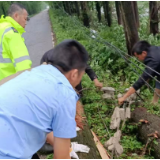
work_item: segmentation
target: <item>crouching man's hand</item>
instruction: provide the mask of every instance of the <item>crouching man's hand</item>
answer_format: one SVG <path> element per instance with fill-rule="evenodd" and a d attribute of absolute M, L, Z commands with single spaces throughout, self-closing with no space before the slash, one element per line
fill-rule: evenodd
<path fill-rule="evenodd" d="M 121 105 L 124 103 L 125 99 L 124 97 L 120 97 L 122 98 L 118 98 L 118 104 Z"/>
<path fill-rule="evenodd" d="M 103 83 L 99 82 L 99 80 L 97 78 L 93 80 L 96 87 L 100 88 L 100 90 L 103 86 Z"/>

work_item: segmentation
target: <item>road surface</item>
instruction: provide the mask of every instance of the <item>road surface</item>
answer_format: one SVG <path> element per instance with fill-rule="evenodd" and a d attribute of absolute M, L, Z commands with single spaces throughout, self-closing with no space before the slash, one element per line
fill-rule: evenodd
<path fill-rule="evenodd" d="M 27 23 L 25 30 L 26 30 L 26 33 L 23 34 L 24 39 L 25 37 L 25 42 L 29 52 L 31 60 L 32 60 L 32 67 L 35 67 L 39 65 L 40 63 L 40 59 L 41 59 L 43 54 L 47 51 L 53 48 L 52 38 L 51 33 L 51 28 L 49 19 L 48 10 L 45 10 L 31 18 Z"/>

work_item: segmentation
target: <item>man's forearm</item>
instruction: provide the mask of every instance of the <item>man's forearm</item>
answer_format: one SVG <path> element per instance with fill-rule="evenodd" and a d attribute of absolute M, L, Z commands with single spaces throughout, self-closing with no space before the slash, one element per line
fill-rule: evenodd
<path fill-rule="evenodd" d="M 131 87 L 126 94 L 124 94 L 123 98 L 126 99 L 131 95 L 137 91 L 132 87 Z"/>

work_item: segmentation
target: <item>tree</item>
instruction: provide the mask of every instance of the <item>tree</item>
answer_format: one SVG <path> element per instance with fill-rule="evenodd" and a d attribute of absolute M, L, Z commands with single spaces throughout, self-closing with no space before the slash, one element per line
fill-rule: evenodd
<path fill-rule="evenodd" d="M 4 15 L 7 15 L 6 10 L 4 6 L 4 2 L 1 7 L 2 11 Z"/>
<path fill-rule="evenodd" d="M 64 10 L 67 12 L 65 1 L 62 1 Z M 50 1 L 52 4 L 54 3 Z"/>
<path fill-rule="evenodd" d="M 137 1 L 132 1 L 133 8 L 135 16 L 135 17 L 136 22 L 138 29 L 140 24 L 139 23 L 139 19 L 138 8 Z"/>
<path fill-rule="evenodd" d="M 95 7 L 95 1 L 87 1 L 87 3 L 88 9 L 94 11 Z"/>
<path fill-rule="evenodd" d="M 111 8 L 109 4 L 109 1 L 104 1 L 103 4 L 104 12 L 105 18 L 107 22 L 109 27 L 111 27 L 112 22 L 111 15 Z"/>
<path fill-rule="evenodd" d="M 94 1 L 90 1 L 91 5 L 92 12 L 94 9 Z"/>
<path fill-rule="evenodd" d="M 87 1 L 80 1 L 82 13 L 82 18 L 84 26 L 89 27 L 90 26 L 89 23 L 89 17 L 87 12 L 88 10 Z"/>
<path fill-rule="evenodd" d="M 76 11 L 78 18 L 80 15 L 79 2 L 77 1 L 74 2 L 75 4 Z"/>
<path fill-rule="evenodd" d="M 120 2 L 119 1 L 115 1 L 116 11 L 118 23 L 120 26 L 122 23 L 122 19 L 120 11 Z"/>
<path fill-rule="evenodd" d="M 7 12 L 9 7 L 11 4 L 12 3 L 14 2 L 6 1 L 0 1 L 0 16 L 3 15 L 7 16 Z"/>
<path fill-rule="evenodd" d="M 102 2 L 103 4 L 104 15 L 106 22 L 107 20 L 107 15 L 106 2 L 104 1 Z"/>
<path fill-rule="evenodd" d="M 131 121 L 138 124 L 140 121 L 141 120 L 146 120 L 149 122 L 146 124 L 142 124 L 138 126 L 137 135 L 140 140 L 145 144 L 148 142 L 149 142 L 149 138 L 153 139 L 151 140 L 156 140 L 156 143 L 149 143 L 149 144 L 152 149 L 151 153 L 154 157 L 156 159 L 160 159 L 160 141 L 159 137 L 160 129 L 159 124 L 160 126 L 160 117 L 154 114 L 148 113 L 146 108 L 144 107 L 140 107 L 135 108 L 131 115 Z M 157 132 L 158 139 L 157 137 L 157 140 L 154 136 L 155 132 Z"/>
<path fill-rule="evenodd" d="M 149 8 L 150 22 L 150 33 L 154 33 L 152 34 L 155 35 L 158 33 L 158 8 L 157 1 L 150 1 L 149 4 Z"/>
<path fill-rule="evenodd" d="M 69 3 L 69 1 L 64 1 L 65 5 L 66 11 L 70 16 L 71 14 L 71 9 Z"/>
<path fill-rule="evenodd" d="M 85 115 L 82 104 L 78 101 L 76 107 L 76 119 L 75 117 L 77 125 L 78 127 L 82 126 L 83 125 L 84 128 L 80 131 L 77 133 L 77 137 L 72 139 L 72 142 L 78 142 L 79 144 L 83 144 L 88 146 L 89 148 L 90 146 L 90 150 L 89 153 L 85 154 L 87 153 L 77 153 L 80 159 L 99 159 L 101 158 L 96 146 L 95 142 L 94 141 L 93 136 L 91 132 L 90 128 L 87 123 L 86 121 L 83 121 L 82 116 L 84 116 Z M 81 122 L 80 118 L 81 120 L 82 118 L 82 123 Z M 78 120 L 80 123 L 77 123 Z M 79 126 L 78 124 L 80 124 L 80 126 Z"/>
<path fill-rule="evenodd" d="M 71 14 L 77 13 L 76 12 L 75 5 L 74 1 L 70 1 L 69 3 L 70 11 L 71 9 Z"/>
<path fill-rule="evenodd" d="M 135 17 L 134 11 L 132 3 L 132 1 L 122 1 L 121 0 L 120 5 L 122 16 L 124 26 L 124 30 L 126 39 L 126 43 L 128 51 L 128 54 L 131 55 L 131 51 L 134 44 L 139 40 L 137 28 Z"/>
<path fill-rule="evenodd" d="M 98 1 L 96 1 L 96 5 L 97 15 L 99 22 L 101 22 L 101 9 L 100 2 Z"/>

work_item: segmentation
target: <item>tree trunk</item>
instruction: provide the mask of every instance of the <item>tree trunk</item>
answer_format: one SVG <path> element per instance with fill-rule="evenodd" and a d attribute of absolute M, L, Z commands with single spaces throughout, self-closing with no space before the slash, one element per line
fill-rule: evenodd
<path fill-rule="evenodd" d="M 107 13 L 106 8 L 104 0 L 102 3 L 103 7 L 105 20 L 107 20 Z"/>
<path fill-rule="evenodd" d="M 154 37 L 158 32 L 158 10 L 157 1 L 150 1 L 149 3 L 149 7 L 150 21 L 150 33 L 153 33 Z"/>
<path fill-rule="evenodd" d="M 80 159 L 101 159 L 100 155 L 97 148 L 93 138 L 93 136 L 87 123 L 85 122 L 84 121 L 84 126 L 83 130 L 78 131 L 77 136 L 77 137 L 72 139 L 71 141 L 74 142 L 78 142 L 80 144 L 87 145 L 90 149 L 89 153 L 77 153 Z M 83 107 L 79 101 L 77 104 L 77 111 L 80 111 L 76 114 L 84 115 Z"/>
<path fill-rule="evenodd" d="M 96 2 L 96 7 L 97 13 L 98 21 L 101 22 L 101 7 L 99 2 L 97 0 Z"/>
<path fill-rule="evenodd" d="M 64 9 L 67 13 L 66 4 L 63 0 L 63 3 L 62 1 Z"/>
<path fill-rule="evenodd" d="M 78 1 L 75 1 L 75 5 L 76 11 L 78 18 L 80 15 L 80 13 Z"/>
<path fill-rule="evenodd" d="M 71 10 L 71 14 L 77 13 L 76 12 L 76 10 L 74 1 L 70 1 L 69 4 Z"/>
<path fill-rule="evenodd" d="M 103 4 L 104 12 L 106 21 L 107 21 L 109 27 L 111 27 L 112 22 L 111 17 L 111 9 L 109 3 L 109 1 L 104 1 Z"/>
<path fill-rule="evenodd" d="M 94 1 L 91 1 L 91 8 L 93 12 L 94 9 Z"/>
<path fill-rule="evenodd" d="M 87 1 L 80 1 L 82 13 L 82 18 L 84 26 L 89 27 L 89 17 L 87 12 L 88 10 Z"/>
<path fill-rule="evenodd" d="M 120 6 L 122 17 L 123 22 L 124 26 L 124 30 L 126 39 L 126 44 L 129 56 L 130 55 L 131 55 L 132 48 L 134 45 L 139 39 L 138 35 L 137 26 L 136 24 L 134 12 L 132 2 L 130 1 L 122 1 L 120 2 Z"/>
<path fill-rule="evenodd" d="M 85 124 L 85 126 L 83 130 L 84 131 L 79 131 L 76 138 L 75 138 L 70 141 L 74 142 L 78 142 L 80 144 L 87 145 L 90 149 L 89 153 L 80 153 L 82 152 L 77 153 L 80 159 L 101 159 L 100 155 L 97 149 L 96 145 L 94 141 L 93 136 L 87 124 Z"/>
<path fill-rule="evenodd" d="M 1 5 L 2 12 L 6 17 L 7 13 L 6 15 L 5 4 L 7 2 L 3 2 Z"/>
<path fill-rule="evenodd" d="M 135 18 L 137 26 L 137 28 L 139 28 L 139 24 L 140 26 L 139 21 L 139 17 L 138 10 L 137 1 L 132 1 L 134 13 L 135 14 Z"/>
<path fill-rule="evenodd" d="M 122 25 L 122 19 L 120 11 L 120 5 L 119 7 L 120 3 L 119 1 L 115 1 L 116 11 L 118 23 L 120 25 Z"/>
<path fill-rule="evenodd" d="M 64 3 L 65 3 L 67 13 L 70 15 L 71 15 L 71 11 L 69 3 L 69 1 L 65 1 Z"/>
<path fill-rule="evenodd" d="M 80 4 L 81 10 L 83 10 L 83 5 L 81 1 Z"/>
<path fill-rule="evenodd" d="M 150 123 L 145 124 L 145 123 L 140 124 L 138 128 L 138 137 L 142 142 L 146 144 L 148 140 L 149 136 L 150 135 L 156 131 L 160 134 L 160 117 L 157 116 L 152 114 L 148 113 L 146 108 L 142 107 L 138 107 L 140 108 L 136 108 L 132 113 L 131 116 L 131 120 L 134 122 L 139 123 L 139 120 L 146 120 Z M 156 139 L 154 140 L 158 143 L 157 144 L 153 142 L 152 142 L 149 144 L 153 150 L 151 153 L 154 157 L 155 158 L 160 159 L 160 136 L 156 141 Z M 149 137 L 152 138 L 154 137 Z"/>

